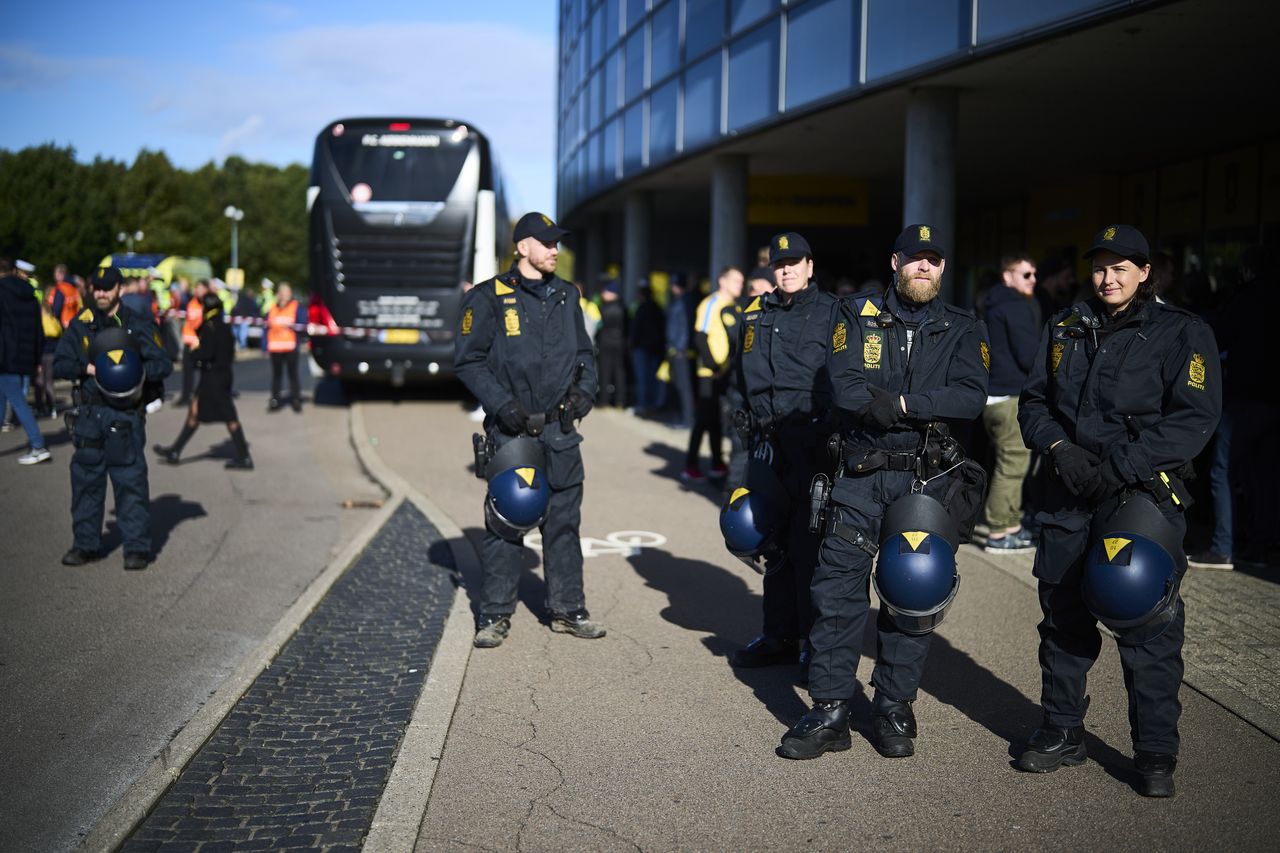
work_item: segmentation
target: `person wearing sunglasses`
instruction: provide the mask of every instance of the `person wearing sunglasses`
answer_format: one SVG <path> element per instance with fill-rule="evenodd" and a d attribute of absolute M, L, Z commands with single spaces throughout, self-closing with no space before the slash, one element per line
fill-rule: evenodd
<path fill-rule="evenodd" d="M 990 337 L 990 369 L 988 395 L 982 419 L 995 455 L 995 464 L 985 507 L 985 516 L 989 529 L 984 550 L 996 553 L 1024 552 L 1034 548 L 1033 535 L 1021 525 L 1023 483 L 1029 467 L 1030 453 L 1022 440 L 1017 421 L 1019 393 L 1031 369 L 1038 347 L 1042 320 L 1039 303 L 1035 299 L 1036 267 L 1027 254 L 1016 253 L 1003 257 L 1001 264 L 1001 280 L 989 290 L 984 302 L 984 317 Z"/>

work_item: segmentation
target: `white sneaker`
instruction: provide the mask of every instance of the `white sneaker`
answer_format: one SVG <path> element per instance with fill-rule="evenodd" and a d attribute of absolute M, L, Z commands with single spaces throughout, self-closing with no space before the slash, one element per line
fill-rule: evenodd
<path fill-rule="evenodd" d="M 469 413 L 469 419 L 474 422 L 482 422 L 485 418 L 485 412 L 482 407 L 478 407 Z"/>
<path fill-rule="evenodd" d="M 48 448 L 32 448 L 24 455 L 18 457 L 17 462 L 22 465 L 31 465 L 50 460 L 51 454 Z"/>

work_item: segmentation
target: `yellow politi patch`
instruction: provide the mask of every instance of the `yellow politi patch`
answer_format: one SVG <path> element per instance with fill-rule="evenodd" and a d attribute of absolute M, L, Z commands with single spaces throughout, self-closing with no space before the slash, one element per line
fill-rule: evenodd
<path fill-rule="evenodd" d="M 536 472 L 536 468 L 529 467 L 515 469 L 516 474 L 528 487 L 532 487 Z"/>
<path fill-rule="evenodd" d="M 1058 342 L 1053 344 L 1051 354 L 1052 373 L 1056 374 L 1060 364 L 1065 348 L 1065 343 Z"/>
<path fill-rule="evenodd" d="M 756 296 L 746 308 L 746 313 L 749 313 L 761 310 L 761 301 L 759 296 Z"/>
<path fill-rule="evenodd" d="M 864 340 L 864 366 L 868 368 L 878 368 L 882 357 L 882 334 L 872 332 L 867 334 Z"/>
<path fill-rule="evenodd" d="M 1115 560 L 1117 555 L 1127 546 L 1133 541 L 1122 537 L 1110 537 L 1104 539 L 1103 543 L 1107 556 L 1109 562 Z"/>
<path fill-rule="evenodd" d="M 841 321 L 836 324 L 833 331 L 832 338 L 832 354 L 839 353 L 847 349 L 847 328 L 845 322 Z"/>
<path fill-rule="evenodd" d="M 86 336 L 82 336 L 82 349 L 87 351 L 89 346 L 89 338 Z"/>
<path fill-rule="evenodd" d="M 512 307 L 506 309 L 504 313 L 504 325 L 507 336 L 517 336 L 521 335 L 520 318 L 517 308 Z"/>
<path fill-rule="evenodd" d="M 749 325 L 744 332 L 743 345 L 743 353 L 749 353 L 753 351 L 755 332 L 755 325 Z"/>
<path fill-rule="evenodd" d="M 495 280 L 495 291 L 497 295 L 505 295 L 513 293 L 513 289 L 500 280 Z"/>
<path fill-rule="evenodd" d="M 86 308 L 77 318 L 83 322 L 90 322 L 93 318 L 93 314 L 91 309 Z"/>
<path fill-rule="evenodd" d="M 913 551 L 917 551 L 920 545 L 929 534 L 922 531 L 909 531 L 902 534 L 904 538 L 910 545 Z"/>
<path fill-rule="evenodd" d="M 1188 380 L 1187 385 L 1195 390 L 1204 391 L 1205 387 L 1206 372 L 1204 356 L 1198 352 L 1193 352 L 1189 363 L 1188 372 Z"/>
<path fill-rule="evenodd" d="M 115 349 L 107 352 L 108 358 L 115 364 L 119 364 L 123 357 L 124 351 L 123 349 Z"/>
<path fill-rule="evenodd" d="M 473 308 L 469 307 L 464 312 L 462 317 L 460 334 L 465 336 L 470 335 L 472 330 L 474 316 L 474 312 Z"/>
<path fill-rule="evenodd" d="M 729 504 L 732 504 L 738 501 L 738 499 L 750 493 L 746 487 L 740 487 L 735 489 L 730 498 Z"/>
<path fill-rule="evenodd" d="M 879 313 L 878 307 L 869 299 L 864 301 L 860 311 L 859 316 L 866 317 L 877 317 Z"/>
<path fill-rule="evenodd" d="M 990 351 L 988 343 L 985 341 L 980 341 L 980 355 L 985 369 L 989 374 L 990 366 Z"/>

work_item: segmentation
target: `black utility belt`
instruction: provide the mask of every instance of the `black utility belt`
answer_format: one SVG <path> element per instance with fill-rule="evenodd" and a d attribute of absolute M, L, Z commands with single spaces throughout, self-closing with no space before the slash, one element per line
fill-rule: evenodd
<path fill-rule="evenodd" d="M 853 473 L 868 473 L 878 470 L 901 471 L 915 471 L 920 453 L 909 451 L 892 451 L 853 444 L 849 442 L 841 442 L 840 451 L 840 461 Z"/>

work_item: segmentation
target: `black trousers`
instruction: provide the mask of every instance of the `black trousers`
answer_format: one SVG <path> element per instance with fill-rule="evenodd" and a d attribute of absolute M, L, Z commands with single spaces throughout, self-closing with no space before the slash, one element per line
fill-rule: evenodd
<path fill-rule="evenodd" d="M 627 370 L 625 349 L 621 346 L 604 345 L 599 348 L 598 356 L 599 382 L 599 401 L 600 405 L 623 407 L 627 406 Z"/>
<path fill-rule="evenodd" d="M 1100 654 L 1102 640 L 1097 621 L 1084 603 L 1082 587 L 1083 564 L 1090 544 L 1090 528 L 1087 517 L 1043 514 L 1044 523 L 1034 571 L 1039 583 L 1039 599 L 1044 617 L 1038 627 L 1040 637 L 1039 658 L 1042 674 L 1042 706 L 1047 724 L 1066 727 L 1083 725 L 1086 709 L 1086 675 Z M 1181 653 L 1185 635 L 1185 611 L 1179 596 L 1176 615 L 1162 633 L 1138 645 L 1121 631 L 1116 637 L 1128 698 L 1128 711 L 1133 747 L 1138 750 L 1176 755 L 1179 746 L 1180 690 L 1184 667 Z M 1166 504 L 1161 510 L 1185 534 L 1185 518 Z M 1115 505 L 1109 501 L 1099 512 Z"/>
<path fill-rule="evenodd" d="M 710 445 L 710 453 L 713 466 L 723 466 L 721 403 L 723 395 L 723 384 L 721 380 L 708 377 L 698 377 L 697 382 L 697 394 L 694 411 L 694 420 L 686 456 L 686 467 L 692 469 L 697 467 L 703 436 L 708 436 Z"/>
<path fill-rule="evenodd" d="M 585 607 L 583 580 L 583 560 L 579 534 L 583 485 L 579 483 L 566 489 L 552 490 L 547 515 L 541 528 L 547 608 L 553 612 L 566 613 Z M 484 571 L 479 603 L 479 614 L 489 616 L 510 616 L 517 606 L 522 544 L 508 542 L 486 528 L 482 548 Z"/>
<path fill-rule="evenodd" d="M 186 401 L 190 400 L 196 388 L 199 371 L 195 368 L 194 347 L 184 345 L 182 352 L 181 400 Z"/>
<path fill-rule="evenodd" d="M 288 352 L 275 352 L 270 354 L 272 369 L 272 386 L 271 397 L 275 400 L 280 400 L 282 374 L 287 368 L 290 388 L 290 400 L 295 401 L 300 400 L 299 361 L 299 354 L 296 349 Z"/>
<path fill-rule="evenodd" d="M 870 603 L 869 587 L 873 560 L 870 554 L 835 533 L 823 536 L 812 583 L 814 622 L 809 636 L 813 649 L 809 673 L 809 691 L 814 700 L 850 700 L 857 692 L 856 675 Z M 914 476 L 911 472 L 879 471 L 868 475 L 841 478 L 836 484 L 828 510 L 841 523 L 852 526 L 877 543 L 885 507 L 909 492 Z M 877 654 L 871 682 L 877 692 L 896 701 L 915 701 L 933 634 L 915 636 L 903 633 L 881 612 L 877 622 Z"/>

